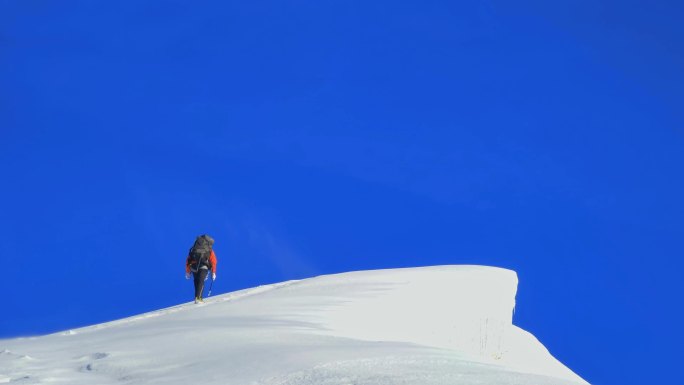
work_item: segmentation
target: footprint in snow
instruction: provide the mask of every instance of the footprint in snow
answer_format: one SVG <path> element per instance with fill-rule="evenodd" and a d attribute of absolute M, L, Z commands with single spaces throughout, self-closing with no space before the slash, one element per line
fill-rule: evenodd
<path fill-rule="evenodd" d="M 109 356 L 109 353 L 99 352 L 95 352 L 97 353 L 94 353 L 82 356 L 75 358 L 78 360 L 98 360 L 103 359 Z"/>
<path fill-rule="evenodd" d="M 11 378 L 6 376 L 0 375 L 0 383 L 9 383 L 30 384 L 37 383 L 39 382 L 34 379 L 33 379 L 29 376 L 28 375 L 16 378 Z"/>

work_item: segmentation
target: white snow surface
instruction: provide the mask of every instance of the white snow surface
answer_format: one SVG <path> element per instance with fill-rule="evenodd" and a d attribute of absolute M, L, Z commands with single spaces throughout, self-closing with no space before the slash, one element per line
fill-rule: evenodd
<path fill-rule="evenodd" d="M 202 304 L 188 303 L 120 320 L 45 336 L 0 340 L 0 383 L 21 384 L 229 384 L 244 385 L 413 384 L 417 385 L 450 384 L 542 385 L 587 383 L 554 358 L 534 336 L 512 324 L 518 276 L 513 271 L 492 267 L 464 265 L 366 271 L 330 275 L 257 287 L 209 298 Z"/>

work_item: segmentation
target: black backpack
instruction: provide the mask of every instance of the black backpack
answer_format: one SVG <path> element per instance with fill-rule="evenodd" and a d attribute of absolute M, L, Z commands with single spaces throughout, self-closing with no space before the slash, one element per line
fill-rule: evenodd
<path fill-rule="evenodd" d="M 209 235 L 203 234 L 205 235 L 198 236 L 193 246 L 189 251 L 191 270 L 196 273 L 202 266 L 206 266 L 208 269 L 212 269 L 210 258 L 214 241 Z"/>

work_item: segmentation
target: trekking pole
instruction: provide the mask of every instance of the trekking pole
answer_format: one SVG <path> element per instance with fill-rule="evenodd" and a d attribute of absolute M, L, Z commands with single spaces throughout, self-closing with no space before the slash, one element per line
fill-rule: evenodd
<path fill-rule="evenodd" d="M 212 279 L 209 290 L 207 297 L 211 296 L 212 287 L 213 287 L 214 280 L 212 277 Z"/>

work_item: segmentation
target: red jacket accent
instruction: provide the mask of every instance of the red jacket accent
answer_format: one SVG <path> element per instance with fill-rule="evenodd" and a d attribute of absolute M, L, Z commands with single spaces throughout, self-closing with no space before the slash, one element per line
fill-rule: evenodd
<path fill-rule="evenodd" d="M 212 249 L 211 254 L 209 260 L 211 264 L 211 270 L 214 275 L 216 272 L 217 263 L 217 259 L 215 254 L 213 250 Z M 186 273 L 190 273 L 191 271 L 191 259 L 189 255 L 186 260 L 186 264 L 185 269 Z"/>

